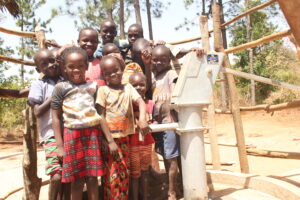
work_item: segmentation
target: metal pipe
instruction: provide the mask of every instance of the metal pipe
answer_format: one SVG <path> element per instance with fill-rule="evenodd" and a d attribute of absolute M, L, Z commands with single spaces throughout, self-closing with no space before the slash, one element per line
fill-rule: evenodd
<path fill-rule="evenodd" d="M 150 124 L 149 127 L 151 128 L 152 132 L 160 132 L 168 130 L 175 130 L 179 127 L 178 124 L 179 123 L 169 123 L 167 124 Z"/>
<path fill-rule="evenodd" d="M 206 174 L 205 156 L 204 147 L 204 139 L 203 132 L 198 128 L 202 126 L 201 112 L 202 108 L 199 106 L 192 106 L 188 107 L 179 107 L 178 118 L 179 116 L 179 124 L 180 130 L 186 129 L 190 130 L 194 129 L 196 131 L 190 131 L 180 136 L 181 157 L 182 167 L 182 172 L 184 192 L 184 199 L 189 200 L 193 200 L 195 199 L 200 200 L 204 200 L 208 199 L 207 183 Z"/>

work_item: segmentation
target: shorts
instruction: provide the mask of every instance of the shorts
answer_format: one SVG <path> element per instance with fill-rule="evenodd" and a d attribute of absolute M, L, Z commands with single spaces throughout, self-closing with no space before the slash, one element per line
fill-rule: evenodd
<path fill-rule="evenodd" d="M 176 134 L 174 130 L 166 130 L 168 131 L 154 133 L 152 134 L 155 140 L 155 151 L 161 155 L 162 155 L 164 159 L 169 159 L 174 158 L 180 156 L 180 139 L 178 135 Z"/>
<path fill-rule="evenodd" d="M 130 166 L 130 176 L 134 178 L 139 178 L 141 175 L 141 171 L 145 171 L 148 170 L 151 164 L 152 145 L 153 144 L 147 144 L 149 145 L 144 145 L 130 146 L 129 150 Z"/>
<path fill-rule="evenodd" d="M 50 137 L 45 140 L 43 144 L 44 150 L 45 152 L 47 165 L 46 166 L 46 174 L 52 176 L 56 174 L 61 174 L 62 170 L 62 168 L 61 163 L 57 156 L 57 146 L 56 141 L 54 137 Z"/>

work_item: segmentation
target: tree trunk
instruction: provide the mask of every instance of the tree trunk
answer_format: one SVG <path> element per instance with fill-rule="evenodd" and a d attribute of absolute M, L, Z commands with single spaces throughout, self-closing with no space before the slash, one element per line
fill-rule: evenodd
<path fill-rule="evenodd" d="M 153 40 L 153 33 L 152 26 L 151 11 L 151 7 L 150 0 L 146 0 L 147 16 L 148 22 L 149 38 L 151 40 Z"/>
<path fill-rule="evenodd" d="M 252 35 L 251 18 L 251 14 L 248 14 L 246 18 L 246 35 L 247 43 L 252 41 Z M 255 94 L 255 84 L 254 80 L 251 80 L 250 87 L 251 100 L 251 104 L 252 106 L 256 105 Z M 254 74 L 253 63 L 253 49 L 251 48 L 248 53 L 249 53 L 249 63 L 250 73 L 253 74 Z M 249 0 L 245 0 L 245 7 L 247 10 L 250 9 Z"/>
<path fill-rule="evenodd" d="M 120 10 L 119 14 L 120 22 L 120 37 L 121 39 L 125 39 L 124 23 L 124 0 L 120 0 Z"/>
<path fill-rule="evenodd" d="M 134 6 L 136 19 L 136 23 L 142 25 L 141 15 L 140 10 L 139 0 L 134 0 Z"/>

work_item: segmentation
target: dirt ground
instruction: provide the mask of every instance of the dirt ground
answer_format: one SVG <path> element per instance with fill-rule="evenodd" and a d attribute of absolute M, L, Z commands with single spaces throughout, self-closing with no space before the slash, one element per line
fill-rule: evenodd
<path fill-rule="evenodd" d="M 242 113 L 242 117 L 246 144 L 261 149 L 294 152 L 300 152 L 300 109 L 292 109 L 269 114 L 263 111 L 247 112 Z M 300 171 L 300 160 L 270 158 L 264 157 L 248 156 L 249 166 L 251 174 L 255 174 L 268 176 L 273 175 L 280 176 L 278 175 L 288 174 L 292 171 Z M 22 163 L 22 144 L 4 144 L 0 143 L 0 173 L 18 168 L 20 168 Z M 232 118 L 232 116 L 228 114 L 217 114 L 216 118 L 218 142 L 222 144 L 236 144 L 234 128 Z M 219 146 L 220 150 L 221 162 L 234 162 L 233 166 L 222 166 L 222 169 L 232 171 L 239 172 L 240 170 L 237 147 Z M 211 162 L 210 149 L 210 145 L 206 143 L 206 160 Z M 42 149 L 40 147 L 39 152 L 39 165 L 41 169 L 44 164 L 44 159 L 40 159 L 43 155 Z M 208 134 L 205 134 L 205 141 L 209 142 L 209 138 Z M 300 177 L 294 179 L 300 183 Z M 212 168 L 212 166 L 207 166 L 208 170 Z M 5 139 L 1 139 L 0 142 L 6 141 Z M 1 185 L 5 180 L 1 179 Z M 2 191 L 1 194 L 8 193 L 3 191 Z"/>

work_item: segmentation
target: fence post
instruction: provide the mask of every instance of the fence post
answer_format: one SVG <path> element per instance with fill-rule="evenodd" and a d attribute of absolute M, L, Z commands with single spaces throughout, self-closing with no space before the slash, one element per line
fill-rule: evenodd
<path fill-rule="evenodd" d="M 242 121 L 240 113 L 238 94 L 235 83 L 233 75 L 228 73 L 226 74 L 231 104 L 231 109 L 234 123 L 235 131 L 237 142 L 239 157 L 241 172 L 244 173 L 249 173 L 249 168 L 248 164 L 246 148 L 245 143 L 243 127 Z M 224 51 L 224 49 L 222 43 L 221 29 L 220 16 L 220 6 L 216 4 L 215 3 L 212 7 L 213 20 L 214 36 L 214 43 L 215 51 Z M 226 67 L 230 67 L 230 64 L 228 56 L 225 56 L 224 61 L 224 66 Z"/>
<path fill-rule="evenodd" d="M 210 140 L 211 146 L 210 144 L 213 169 L 217 170 L 221 170 L 220 157 L 220 156 L 217 139 L 215 123 L 215 111 L 214 100 L 214 96 L 212 93 L 211 100 L 210 98 L 211 103 L 208 107 L 208 113 L 207 111 L 208 120 L 209 132 Z M 209 38 L 208 25 L 208 20 L 206 15 L 201 15 L 200 18 L 200 28 L 202 40 L 202 48 L 207 52 L 211 51 L 210 50 Z"/>
<path fill-rule="evenodd" d="M 24 154 L 23 161 L 23 171 L 24 187 L 24 191 L 23 200 L 38 200 L 40 192 L 41 184 L 41 179 L 37 175 L 37 144 L 36 144 L 38 132 L 37 131 L 37 125 L 35 116 L 32 108 L 26 108 L 25 120 L 25 132 L 23 142 L 23 150 Z M 35 31 L 35 35 L 38 43 L 39 48 L 46 48 L 45 41 L 45 34 L 44 30 L 40 29 L 40 27 L 36 27 Z"/>
<path fill-rule="evenodd" d="M 23 138 L 23 151 L 24 155 L 23 160 L 23 169 L 24 189 L 23 200 L 38 200 L 39 198 L 40 191 L 41 185 L 41 180 L 37 175 L 37 143 L 36 145 L 37 137 L 37 129 L 35 117 L 33 111 L 31 107 L 27 107 L 25 113 L 25 132 Z"/>

